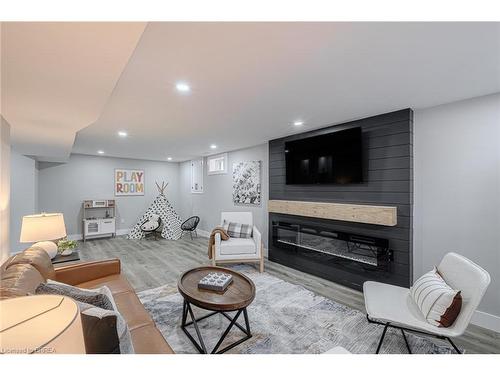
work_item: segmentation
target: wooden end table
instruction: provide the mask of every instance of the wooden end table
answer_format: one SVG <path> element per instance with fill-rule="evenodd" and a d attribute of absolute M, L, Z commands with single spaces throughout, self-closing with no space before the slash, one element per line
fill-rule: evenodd
<path fill-rule="evenodd" d="M 208 353 L 197 323 L 200 321 L 216 314 L 221 314 L 231 322 L 210 353 L 213 354 L 221 354 L 231 349 L 252 337 L 248 317 L 247 308 L 255 298 L 255 285 L 248 277 L 238 272 L 226 268 L 211 266 L 205 266 L 186 271 L 180 277 L 178 283 L 178 289 L 184 300 L 181 328 L 200 353 L 204 354 Z M 197 288 L 199 280 L 211 272 L 221 272 L 231 274 L 233 278 L 232 282 L 224 292 L 219 292 Z M 227 335 L 234 325 L 245 333 L 245 337 L 219 350 L 218 350 Z M 192 311 L 191 304 L 198 307 L 212 312 L 196 319 Z M 190 334 L 186 327 L 194 325 L 198 341 Z M 245 327 L 241 326 L 237 321 L 243 312 L 245 323 Z M 231 317 L 228 312 L 236 311 L 235 317 Z M 191 321 L 187 323 L 187 317 L 189 313 Z"/>
<path fill-rule="evenodd" d="M 75 261 L 79 261 L 80 259 L 78 250 L 73 250 L 72 254 L 65 256 L 60 255 L 62 254 L 58 254 L 52 259 L 51 260 L 52 264 L 57 264 Z"/>

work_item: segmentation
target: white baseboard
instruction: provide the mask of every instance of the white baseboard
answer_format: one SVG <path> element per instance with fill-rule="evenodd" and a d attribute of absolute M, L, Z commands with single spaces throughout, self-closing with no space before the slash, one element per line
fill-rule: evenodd
<path fill-rule="evenodd" d="M 130 233 L 131 229 L 127 228 L 129 229 L 120 229 L 116 231 L 116 234 L 119 235 L 126 235 Z"/>
<path fill-rule="evenodd" d="M 210 234 L 210 232 L 201 229 L 197 229 L 196 231 L 198 235 L 205 238 L 209 238 Z M 82 234 L 71 234 L 66 237 L 71 240 L 82 240 L 83 238 Z M 131 229 L 120 229 L 116 231 L 116 235 L 125 235 L 129 233 Z M 98 238 L 97 236 L 95 237 L 90 237 L 93 238 Z"/>
<path fill-rule="evenodd" d="M 197 234 L 202 237 L 209 238 L 210 236 L 210 232 L 200 229 L 196 229 Z"/>
<path fill-rule="evenodd" d="M 480 311 L 475 311 L 471 319 L 471 323 L 481 327 L 486 328 L 492 330 L 496 332 L 500 332 L 500 317 L 492 314 Z"/>

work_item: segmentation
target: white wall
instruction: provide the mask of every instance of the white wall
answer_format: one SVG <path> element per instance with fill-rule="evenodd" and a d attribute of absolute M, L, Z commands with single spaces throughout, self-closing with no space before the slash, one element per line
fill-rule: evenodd
<path fill-rule="evenodd" d="M 68 235 L 81 234 L 82 230 L 82 202 L 86 199 L 116 199 L 117 211 L 117 230 L 126 230 L 132 227 L 142 215 L 159 193 L 154 182 L 170 182 L 165 191 L 166 198 L 177 208 L 179 202 L 178 185 L 179 163 L 174 163 L 118 158 L 80 155 L 73 154 L 67 163 L 62 164 L 54 163 L 39 163 L 39 176 L 38 180 L 39 188 L 39 210 L 47 212 L 63 212 Z M 145 173 L 145 196 L 114 196 L 114 172 L 115 168 L 134 169 L 143 169 Z"/>
<path fill-rule="evenodd" d="M 19 242 L 22 220 L 22 216 L 38 213 L 37 202 L 38 189 L 37 188 L 38 183 L 37 181 L 38 173 L 35 160 L 27 157 L 17 152 L 13 148 L 11 152 L 11 181 L 10 214 L 10 242 L 11 252 L 16 252 L 24 250 L 28 246 Z"/>
<path fill-rule="evenodd" d="M 200 194 L 192 194 L 190 190 L 190 162 L 182 163 L 180 173 L 181 209 L 185 216 L 196 215 L 201 217 L 199 228 L 205 231 L 210 231 L 216 226 L 220 224 L 220 211 L 249 211 L 253 212 L 254 222 L 262 234 L 265 247 L 267 248 L 268 230 L 268 215 L 267 208 L 269 181 L 268 174 L 268 143 L 257 146 L 239 150 L 228 153 L 228 173 L 217 175 L 207 175 L 207 170 L 206 161 L 204 164 L 204 193 Z M 241 205 L 235 205 L 232 200 L 232 169 L 233 163 L 244 161 L 258 161 L 261 160 L 261 170 L 262 202 L 259 206 Z"/>
<path fill-rule="evenodd" d="M 483 313 L 475 314 L 474 321 L 479 324 L 500 330 L 500 134 L 500 93 L 416 111 L 414 121 L 414 179 L 415 183 L 414 220 L 414 277 L 418 277 L 438 263 L 445 253 L 453 251 L 466 256 L 487 270 L 491 274 L 492 282 L 479 308 Z"/>
<path fill-rule="evenodd" d="M 10 254 L 9 232 L 10 226 L 10 147 L 10 126 L 1 115 L 0 118 L 0 263 L 4 261 Z"/>

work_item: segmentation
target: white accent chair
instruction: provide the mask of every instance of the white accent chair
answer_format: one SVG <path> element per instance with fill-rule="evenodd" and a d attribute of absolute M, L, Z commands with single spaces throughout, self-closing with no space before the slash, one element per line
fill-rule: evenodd
<path fill-rule="evenodd" d="M 223 242 L 219 233 L 215 234 L 215 243 L 212 249 L 212 265 L 234 263 L 259 263 L 259 270 L 263 273 L 264 267 L 263 246 L 261 233 L 253 223 L 253 216 L 251 212 L 221 212 L 221 226 L 226 222 L 232 222 L 249 225 L 253 227 L 252 238 L 230 238 Z"/>
<path fill-rule="evenodd" d="M 463 335 L 490 282 L 490 275 L 482 268 L 468 259 L 456 253 L 448 253 L 444 257 L 437 268 L 440 274 L 448 285 L 456 290 L 460 290 L 463 301 L 461 310 L 455 322 L 449 327 L 438 327 L 428 323 L 411 297 L 409 289 L 383 283 L 368 281 L 364 283 L 363 288 L 367 318 L 370 323 L 384 325 L 384 329 L 376 351 L 377 355 L 382 345 L 387 329 L 391 327 L 401 330 L 408 352 L 412 353 L 406 337 L 405 331 L 428 335 L 441 339 L 449 341 L 457 353 L 462 353 L 451 339 Z"/>

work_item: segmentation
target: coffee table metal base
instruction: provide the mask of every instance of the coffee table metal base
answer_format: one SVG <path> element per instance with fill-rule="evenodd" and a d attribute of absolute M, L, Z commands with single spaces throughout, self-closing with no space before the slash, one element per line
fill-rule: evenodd
<path fill-rule="evenodd" d="M 197 323 L 200 321 L 217 314 L 221 314 L 230 321 L 230 323 L 210 353 L 213 354 L 221 354 L 235 347 L 252 337 L 246 308 L 241 309 L 236 311 L 236 313 L 233 318 L 225 312 L 221 311 L 215 311 L 199 318 L 195 318 L 189 302 L 184 299 L 181 328 L 200 353 L 205 354 L 209 353 L 207 350 Z M 246 336 L 239 340 L 219 350 L 218 350 L 221 345 L 233 326 L 235 326 L 241 330 Z M 198 342 L 195 339 L 186 328 L 191 325 L 195 326 L 194 327 L 198 338 Z M 243 314 L 245 322 L 245 328 L 238 323 L 237 321 L 242 312 Z M 189 313 L 191 321 L 187 323 L 187 317 Z"/>

